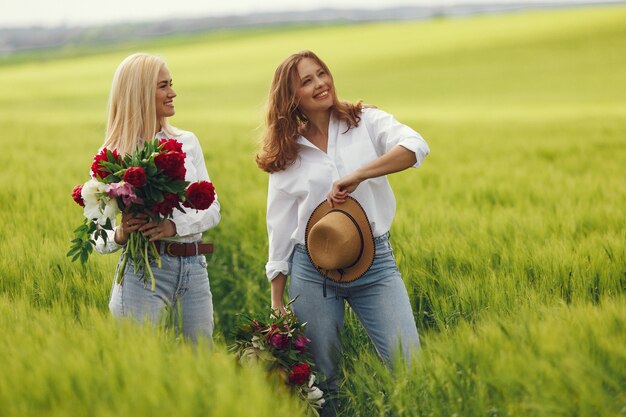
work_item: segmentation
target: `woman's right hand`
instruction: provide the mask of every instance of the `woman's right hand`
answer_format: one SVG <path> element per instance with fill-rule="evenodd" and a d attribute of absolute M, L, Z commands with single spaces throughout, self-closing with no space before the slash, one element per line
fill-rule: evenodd
<path fill-rule="evenodd" d="M 272 304 L 271 308 L 273 313 L 277 316 L 283 316 L 287 314 L 283 303 L 277 304 L 272 303 Z"/>
<path fill-rule="evenodd" d="M 271 308 L 276 314 L 281 316 L 287 314 L 284 306 L 284 291 L 286 283 L 287 278 L 284 274 L 280 273 L 271 281 Z"/>
<path fill-rule="evenodd" d="M 122 245 L 126 244 L 128 240 L 131 233 L 138 230 L 138 229 L 149 221 L 148 215 L 143 213 L 137 214 L 132 214 L 127 212 L 123 212 L 120 224 L 115 231 L 114 239 L 117 244 Z"/>

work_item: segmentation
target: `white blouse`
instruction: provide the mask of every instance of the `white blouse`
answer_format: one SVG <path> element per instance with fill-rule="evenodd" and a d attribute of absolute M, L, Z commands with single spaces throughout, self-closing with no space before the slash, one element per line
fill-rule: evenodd
<path fill-rule="evenodd" d="M 179 242 L 195 242 L 201 240 L 203 232 L 218 225 L 220 221 L 220 205 L 216 194 L 215 200 L 207 210 L 196 210 L 184 207 L 185 214 L 174 208 L 172 220 L 176 226 L 176 236 L 161 240 Z M 197 138 L 192 132 L 176 130 L 179 135 L 172 137 L 161 130 L 155 137 L 159 139 L 168 139 L 173 138 L 182 143 L 183 152 L 186 152 L 185 165 L 186 171 L 185 180 L 190 182 L 205 181 L 210 181 L 201 147 Z M 109 230 L 106 246 L 102 239 L 97 239 L 95 250 L 100 253 L 110 253 L 122 248 L 114 240 L 114 232 Z"/>
<path fill-rule="evenodd" d="M 298 137 L 299 149 L 298 159 L 286 169 L 269 175 L 268 199 L 266 220 L 269 239 L 269 259 L 266 265 L 266 275 L 271 282 L 279 273 L 290 275 L 290 258 L 296 243 L 304 244 L 305 228 L 311 213 L 326 198 L 334 182 L 383 155 L 396 145 L 400 145 L 416 154 L 415 168 L 419 167 L 429 152 L 429 147 L 422 137 L 411 128 L 398 122 L 392 115 L 376 108 L 364 108 L 358 126 L 347 131 L 347 124 L 332 115 L 329 126 L 327 153 L 322 151 L 302 136 Z M 386 176 L 363 181 L 351 195 L 361 204 L 368 216 L 375 238 L 389 231 L 396 209 L 395 198 Z"/>

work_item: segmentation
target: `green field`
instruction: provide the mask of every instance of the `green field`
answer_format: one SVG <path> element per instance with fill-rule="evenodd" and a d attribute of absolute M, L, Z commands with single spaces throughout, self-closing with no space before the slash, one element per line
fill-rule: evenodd
<path fill-rule="evenodd" d="M 332 68 L 339 96 L 376 105 L 422 133 L 432 151 L 422 167 L 390 177 L 399 205 L 390 236 L 415 310 L 423 348 L 413 369 L 390 372 L 379 363 L 363 331 L 350 314 L 346 334 L 352 340 L 342 359 L 344 374 L 340 399 L 346 416 L 626 416 L 626 6 L 614 6 L 414 22 L 248 30 L 166 39 L 140 45 L 115 46 L 100 54 L 93 50 L 4 59 L 0 64 L 1 201 L 0 224 L 0 416 L 305 416 L 300 406 L 256 368 L 240 368 L 226 350 L 239 312 L 256 312 L 269 305 L 269 286 L 264 275 L 267 247 L 265 224 L 266 175 L 255 167 L 254 157 L 263 121 L 264 103 L 274 69 L 288 54 L 303 49 L 314 49 Z M 74 185 L 86 181 L 92 157 L 102 143 L 108 91 L 115 68 L 124 57 L 139 50 L 160 54 L 168 62 L 178 94 L 174 125 L 197 133 L 222 205 L 222 223 L 204 236 L 217 247 L 208 267 L 216 311 L 216 348 L 192 347 L 162 331 L 114 321 L 108 314 L 107 303 L 117 257 L 96 255 L 84 268 L 65 257 L 74 228 L 82 222 L 82 212 L 69 196 Z"/>

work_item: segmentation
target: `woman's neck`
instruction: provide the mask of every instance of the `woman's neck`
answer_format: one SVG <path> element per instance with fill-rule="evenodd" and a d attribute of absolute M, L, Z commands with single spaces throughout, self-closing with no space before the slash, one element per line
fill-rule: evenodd
<path fill-rule="evenodd" d="M 331 114 L 331 110 L 306 115 L 308 120 L 307 132 L 309 135 L 316 136 L 321 135 L 327 137 L 330 120 Z"/>
<path fill-rule="evenodd" d="M 324 152 L 327 152 L 328 144 L 328 131 L 330 122 L 331 112 L 328 111 L 321 112 L 307 115 L 308 122 L 304 136 L 318 148 Z"/>

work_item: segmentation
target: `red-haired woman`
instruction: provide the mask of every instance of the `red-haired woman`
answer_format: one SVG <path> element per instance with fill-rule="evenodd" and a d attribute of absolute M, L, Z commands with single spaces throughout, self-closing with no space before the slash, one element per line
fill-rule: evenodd
<path fill-rule="evenodd" d="M 303 51 L 290 56 L 278 66 L 271 85 L 262 150 L 257 156 L 257 166 L 270 174 L 267 209 L 267 224 L 269 239 L 269 259 L 266 265 L 266 274 L 271 283 L 271 306 L 277 310 L 284 310 L 284 292 L 288 275 L 290 298 L 298 296 L 292 307 L 300 321 L 307 322 L 306 331 L 311 341 L 311 350 L 317 366 L 327 379 L 327 391 L 337 389 L 337 352 L 340 348 L 339 332 L 344 322 L 344 306 L 347 301 L 362 323 L 384 361 L 391 364 L 399 347 L 407 364 L 419 346 L 419 339 L 406 288 L 398 270 L 389 241 L 389 231 L 395 211 L 395 199 L 386 175 L 420 165 L 429 152 L 428 146 L 419 134 L 382 110 L 341 101 L 337 98 L 333 78 L 327 65 L 311 51 Z M 346 283 L 329 282 L 312 261 L 307 252 L 305 232 L 311 214 L 325 199 L 330 206 L 341 206 L 349 196 L 356 199 L 367 215 L 374 238 L 375 254 L 371 267 L 359 279 Z M 325 407 L 324 414 L 332 415 L 332 407 Z M 330 287 L 330 295 L 326 295 L 326 286 Z"/>

